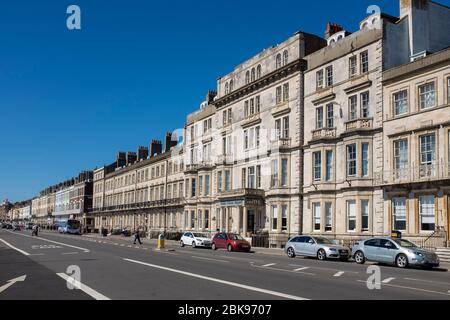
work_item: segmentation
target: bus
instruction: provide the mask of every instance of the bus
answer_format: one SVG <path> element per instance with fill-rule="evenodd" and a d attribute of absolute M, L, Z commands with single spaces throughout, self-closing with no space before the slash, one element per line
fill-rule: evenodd
<path fill-rule="evenodd" d="M 74 234 L 81 235 L 81 222 L 78 220 L 73 219 L 69 219 L 66 221 L 59 221 L 58 226 L 58 232 L 61 233 Z"/>

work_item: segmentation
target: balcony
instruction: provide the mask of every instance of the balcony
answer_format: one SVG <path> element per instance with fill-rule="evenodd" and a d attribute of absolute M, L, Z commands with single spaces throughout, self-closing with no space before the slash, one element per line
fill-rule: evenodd
<path fill-rule="evenodd" d="M 289 138 L 279 138 L 279 139 L 271 141 L 271 150 L 273 151 L 277 150 L 290 149 L 291 147 L 291 139 Z"/>
<path fill-rule="evenodd" d="M 233 164 L 234 161 L 233 157 L 234 156 L 230 154 L 226 154 L 224 155 L 218 155 L 217 157 L 216 164 L 219 165 L 229 164 Z"/>
<path fill-rule="evenodd" d="M 246 189 L 236 189 L 228 191 L 222 191 L 219 196 L 219 198 L 241 198 L 250 196 L 251 197 L 264 197 L 265 193 L 264 190 L 258 189 L 250 189 L 244 188 Z"/>
<path fill-rule="evenodd" d="M 88 211 L 91 213 L 102 213 L 111 212 L 126 211 L 146 209 L 162 208 L 169 207 L 175 207 L 179 206 L 184 205 L 185 199 L 183 198 L 174 198 L 172 199 L 160 200 L 143 202 L 111 206 L 98 208 L 93 208 Z"/>
<path fill-rule="evenodd" d="M 378 185 L 389 185 L 411 183 L 421 183 L 431 181 L 446 180 L 450 179 L 450 164 L 423 164 L 425 165 L 413 166 L 407 166 L 403 168 L 389 171 L 384 171 L 379 173 L 375 175 L 375 183 Z"/>
<path fill-rule="evenodd" d="M 243 121 L 241 125 L 244 128 L 246 128 L 257 124 L 261 122 L 261 118 L 260 113 L 256 113 L 251 115 L 250 115 L 246 117 Z"/>
<path fill-rule="evenodd" d="M 333 138 L 336 138 L 336 128 L 324 128 L 320 129 L 312 131 L 312 140 L 335 139 Z"/>
<path fill-rule="evenodd" d="M 351 120 L 345 123 L 345 130 L 348 131 L 365 130 L 373 128 L 373 119 L 371 118 L 361 118 L 363 119 L 359 119 Z"/>

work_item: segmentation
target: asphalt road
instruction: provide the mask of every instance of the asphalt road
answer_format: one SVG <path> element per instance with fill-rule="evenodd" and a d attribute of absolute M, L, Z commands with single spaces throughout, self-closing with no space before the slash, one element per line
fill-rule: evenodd
<path fill-rule="evenodd" d="M 328 261 L 321 262 L 314 259 L 297 258 L 291 259 L 285 256 L 265 254 L 229 252 L 223 250 L 195 249 L 189 247 L 167 246 L 167 250 L 157 251 L 153 242 L 144 241 L 144 246 L 134 246 L 130 238 L 100 238 L 85 236 L 73 236 L 47 232 L 42 232 L 39 237 L 32 237 L 29 231 L 13 232 L 2 229 L 0 233 L 0 299 L 113 299 L 223 300 L 326 299 L 450 299 L 450 273 L 445 270 L 398 269 L 394 267 L 369 264 L 359 265 L 352 262 Z M 367 284 L 369 276 L 368 267 L 378 266 L 381 276 L 376 280 L 380 285 L 380 289 L 369 289 Z M 9 281 L 17 278 L 24 281 Z"/>

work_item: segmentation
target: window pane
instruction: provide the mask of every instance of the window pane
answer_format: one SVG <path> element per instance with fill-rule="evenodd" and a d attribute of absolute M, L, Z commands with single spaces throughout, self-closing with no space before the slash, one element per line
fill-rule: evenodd
<path fill-rule="evenodd" d="M 355 176 L 356 174 L 356 144 L 352 144 L 347 146 L 347 175 L 350 176 Z"/>
<path fill-rule="evenodd" d="M 332 180 L 332 176 L 333 174 L 332 170 L 333 166 L 333 151 L 329 150 L 327 151 L 326 152 L 326 181 L 328 181 Z"/>
<path fill-rule="evenodd" d="M 420 220 L 421 230 L 426 231 L 434 231 L 435 229 L 435 200 L 433 195 L 429 196 L 420 196 L 419 200 L 420 212 Z"/>
<path fill-rule="evenodd" d="M 316 109 L 316 129 L 321 129 L 323 126 L 323 107 L 320 107 Z"/>
<path fill-rule="evenodd" d="M 321 207 L 320 203 L 313 203 L 313 218 L 314 230 L 316 231 L 320 231 L 321 227 L 320 222 L 321 224 Z"/>
<path fill-rule="evenodd" d="M 394 230 L 398 230 L 401 231 L 406 230 L 406 198 L 393 198 L 392 200 L 393 212 L 392 211 L 393 216 L 392 221 L 393 219 L 393 226 Z"/>
<path fill-rule="evenodd" d="M 357 118 L 357 96 L 353 96 L 349 98 L 349 120 L 353 120 Z"/>
<path fill-rule="evenodd" d="M 435 97 L 435 86 L 434 82 L 432 82 L 419 87 L 419 92 L 420 108 L 423 109 L 427 108 L 434 107 L 436 102 Z"/>
<path fill-rule="evenodd" d="M 366 118 L 369 117 L 369 92 L 366 92 L 361 94 L 361 116 L 362 118 Z"/>
<path fill-rule="evenodd" d="M 275 204 L 274 206 L 273 204 L 271 212 L 272 216 L 272 222 L 271 227 L 272 225 L 272 230 L 277 230 L 278 224 L 277 226 L 278 214 L 278 208 Z"/>
<path fill-rule="evenodd" d="M 313 159 L 314 163 L 313 167 L 314 177 L 314 181 L 320 181 L 321 179 L 321 152 L 314 152 L 313 155 Z"/>
<path fill-rule="evenodd" d="M 325 231 L 332 231 L 332 203 L 326 202 L 325 205 Z"/>
<path fill-rule="evenodd" d="M 367 200 L 362 200 L 361 203 L 361 215 L 362 231 L 368 231 L 369 229 L 369 201 Z"/>
<path fill-rule="evenodd" d="M 347 201 L 347 227 L 348 231 L 355 231 L 356 229 L 356 203 L 353 199 L 352 201 Z"/>
<path fill-rule="evenodd" d="M 421 159 L 421 164 L 431 164 L 436 160 L 435 147 L 435 136 L 436 135 L 432 134 L 431 135 L 427 135 L 423 136 L 420 137 L 421 147 L 420 145 Z"/>
<path fill-rule="evenodd" d="M 288 161 L 287 159 L 283 159 L 281 160 L 282 166 L 282 186 L 287 186 L 288 184 Z"/>
<path fill-rule="evenodd" d="M 287 230 L 287 224 L 288 216 L 287 205 L 282 205 L 282 230 L 285 231 Z"/>
<path fill-rule="evenodd" d="M 408 98 L 407 89 L 402 91 L 394 94 L 393 101 L 394 99 L 394 113 L 396 116 L 404 114 L 408 112 Z"/>
<path fill-rule="evenodd" d="M 367 143 L 363 143 L 362 146 L 362 176 L 368 176 L 369 166 L 369 146 Z"/>

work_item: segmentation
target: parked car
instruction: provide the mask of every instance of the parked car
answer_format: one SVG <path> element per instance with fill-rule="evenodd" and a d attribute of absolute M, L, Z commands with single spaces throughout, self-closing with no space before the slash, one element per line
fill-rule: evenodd
<path fill-rule="evenodd" d="M 28 223 L 27 225 L 26 223 L 25 230 L 32 230 L 34 225 L 33 223 Z"/>
<path fill-rule="evenodd" d="M 20 225 L 18 224 L 13 224 L 12 229 L 14 231 L 21 231 L 22 229 Z"/>
<path fill-rule="evenodd" d="M 367 261 L 372 261 L 382 263 L 393 264 L 400 268 L 405 268 L 409 266 L 438 267 L 440 263 L 438 256 L 434 253 L 421 248 L 409 241 L 404 239 L 384 237 L 376 237 L 356 242 L 352 249 L 352 254 L 357 264 L 363 264 Z"/>
<path fill-rule="evenodd" d="M 7 228 L 7 224 L 6 223 L 2 223 L 1 226 L 2 229 L 6 229 Z"/>
<path fill-rule="evenodd" d="M 6 227 L 6 229 L 12 230 L 13 229 L 13 225 L 11 224 L 7 224 Z"/>
<path fill-rule="evenodd" d="M 241 236 L 237 234 L 229 233 L 217 233 L 212 240 L 212 250 L 222 249 L 226 249 L 229 251 L 243 251 L 250 252 L 251 248 L 251 244 Z"/>
<path fill-rule="evenodd" d="M 336 244 L 332 241 L 327 238 L 320 236 L 302 236 L 298 235 L 300 236 L 295 236 L 289 239 L 285 246 L 285 252 L 291 259 L 297 256 L 312 257 L 317 257 L 318 260 L 335 259 L 339 259 L 343 261 L 348 261 L 350 257 L 350 248 Z"/>
<path fill-rule="evenodd" d="M 182 248 L 186 245 L 190 245 L 194 248 L 199 247 L 211 247 L 212 243 L 211 238 L 206 235 L 206 234 L 195 232 L 185 232 L 182 236 L 180 240 L 180 244 Z"/>

